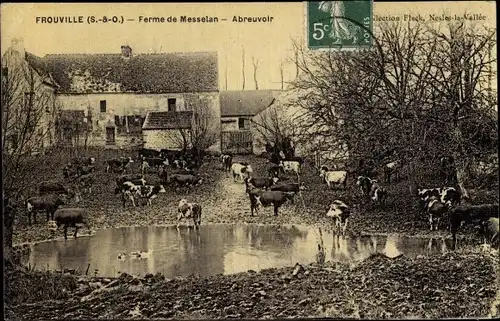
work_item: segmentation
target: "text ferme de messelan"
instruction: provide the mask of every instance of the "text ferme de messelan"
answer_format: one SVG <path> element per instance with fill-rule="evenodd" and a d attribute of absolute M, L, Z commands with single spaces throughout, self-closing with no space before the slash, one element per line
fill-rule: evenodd
<path fill-rule="evenodd" d="M 144 16 L 140 15 L 136 17 L 126 17 L 118 15 L 106 16 L 39 16 L 35 17 L 36 24 L 84 24 L 107 23 L 116 23 L 120 24 L 134 22 L 141 23 L 213 23 L 224 22 L 249 23 L 270 23 L 274 22 L 274 17 L 269 15 L 265 16 L 242 16 L 236 15 L 231 18 L 225 18 L 214 16 Z"/>

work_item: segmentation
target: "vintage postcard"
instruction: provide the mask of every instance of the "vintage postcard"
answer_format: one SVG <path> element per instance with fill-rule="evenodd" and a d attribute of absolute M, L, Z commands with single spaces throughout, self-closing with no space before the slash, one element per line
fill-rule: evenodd
<path fill-rule="evenodd" d="M 4 280 L 4 307 L 7 320 L 68 319 L 275 319 L 317 317 L 372 319 L 494 318 L 500 316 L 498 125 L 496 3 L 492 1 L 429 1 L 393 2 L 348 0 L 341 1 L 222 3 L 1 3 L 2 154 Z"/>

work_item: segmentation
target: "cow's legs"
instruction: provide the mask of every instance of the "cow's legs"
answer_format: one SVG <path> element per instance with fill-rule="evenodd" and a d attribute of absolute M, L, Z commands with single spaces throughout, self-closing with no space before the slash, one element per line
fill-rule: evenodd
<path fill-rule="evenodd" d="M 64 237 L 66 241 L 67 239 L 67 226 L 68 225 L 64 224 Z"/>
<path fill-rule="evenodd" d="M 344 222 L 344 225 L 342 227 L 342 235 L 345 235 L 346 230 L 348 221 L 348 218 L 346 218 Z"/>
<path fill-rule="evenodd" d="M 275 205 L 274 206 L 274 215 L 277 216 L 278 216 L 278 212 L 279 206 Z"/>
<path fill-rule="evenodd" d="M 77 234 L 78 228 L 75 224 L 75 227 L 74 238 L 77 238 Z"/>

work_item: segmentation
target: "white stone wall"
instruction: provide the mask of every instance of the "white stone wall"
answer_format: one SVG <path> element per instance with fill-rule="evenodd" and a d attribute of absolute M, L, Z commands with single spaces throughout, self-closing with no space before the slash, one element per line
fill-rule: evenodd
<path fill-rule="evenodd" d="M 162 149 L 166 149 L 181 150 L 183 146 L 182 145 L 182 136 L 180 130 L 177 129 L 173 130 L 143 130 L 143 136 L 144 148 L 159 150 Z M 184 131 L 188 140 L 189 142 L 189 134 L 185 129 Z"/>

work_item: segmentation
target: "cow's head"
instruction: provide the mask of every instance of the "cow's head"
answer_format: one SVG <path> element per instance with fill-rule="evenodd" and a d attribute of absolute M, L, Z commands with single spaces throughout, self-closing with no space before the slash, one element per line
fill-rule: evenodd
<path fill-rule="evenodd" d="M 163 185 L 159 185 L 159 189 L 158 193 L 166 193 L 166 191 Z"/>
<path fill-rule="evenodd" d="M 179 211 L 185 211 L 186 208 L 187 210 L 188 205 L 188 201 L 185 199 L 181 199 L 179 202 L 178 207 Z"/>
<path fill-rule="evenodd" d="M 302 181 L 299 186 L 299 190 L 307 190 L 308 189 L 304 184 Z"/>
<path fill-rule="evenodd" d="M 90 157 L 89 159 L 89 163 L 92 164 L 94 164 L 96 160 L 96 158 L 94 157 Z"/>
<path fill-rule="evenodd" d="M 272 179 L 272 183 L 275 184 L 279 181 L 279 178 L 277 177 L 273 177 Z"/>

